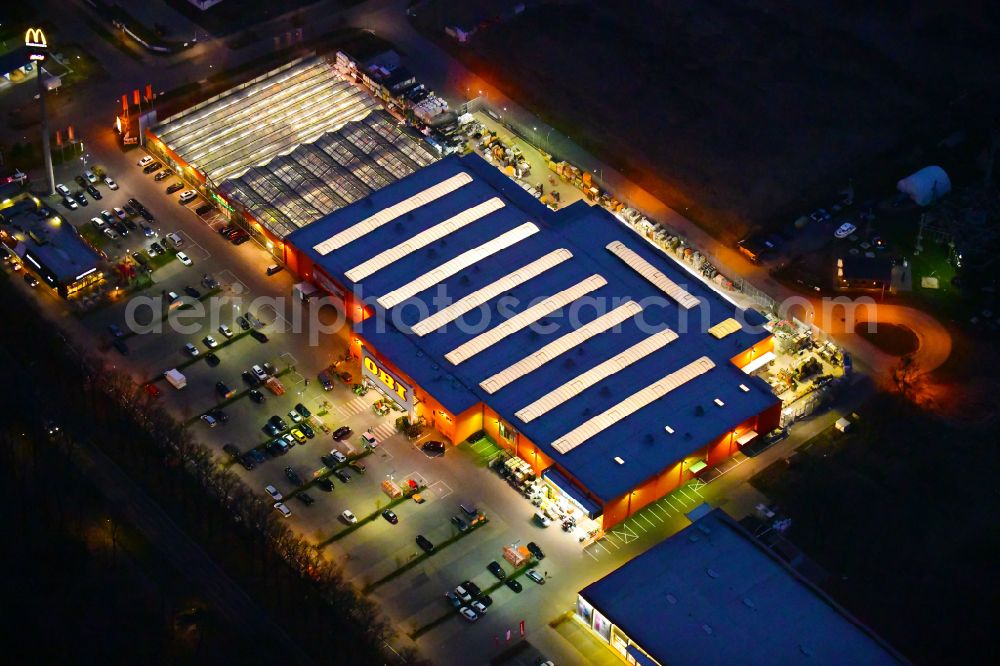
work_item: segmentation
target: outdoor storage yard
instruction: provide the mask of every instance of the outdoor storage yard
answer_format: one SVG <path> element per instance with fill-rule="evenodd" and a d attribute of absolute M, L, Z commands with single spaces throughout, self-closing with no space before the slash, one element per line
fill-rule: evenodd
<path fill-rule="evenodd" d="M 978 93 L 1000 56 L 986 45 L 998 16 L 980 2 L 946 6 L 928 1 L 868 3 L 840 0 L 807 3 L 707 1 L 629 3 L 561 2 L 532 7 L 509 22 L 482 27 L 464 48 L 434 28 L 427 29 L 476 71 L 667 202 L 726 240 L 735 240 L 745 227 L 780 215 L 787 224 L 812 201 L 872 175 L 881 155 L 904 153 L 907 138 L 934 131 L 945 107 L 949 118 L 977 105 Z M 418 14 L 417 22 L 432 20 L 433 10 Z M 948 54 L 946 58 L 925 59 L 926 51 Z M 920 46 L 902 35 L 921 34 Z"/>

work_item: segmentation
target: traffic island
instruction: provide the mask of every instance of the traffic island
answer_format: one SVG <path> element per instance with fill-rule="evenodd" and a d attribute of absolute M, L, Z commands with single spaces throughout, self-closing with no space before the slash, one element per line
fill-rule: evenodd
<path fill-rule="evenodd" d="M 453 608 L 445 613 L 428 623 L 416 629 L 407 635 L 413 640 L 416 640 L 425 633 L 458 616 L 458 608 Z M 510 579 L 515 579 L 523 575 L 530 569 L 537 565 L 537 561 L 532 559 L 510 574 L 505 580 Z M 491 594 L 501 587 L 507 586 L 504 581 L 498 581 L 482 591 L 477 597 Z"/>
<path fill-rule="evenodd" d="M 432 551 L 419 554 L 409 561 L 390 573 L 364 587 L 362 591 L 367 594 L 387 582 L 397 577 L 433 556 L 439 553 L 447 547 L 468 536 L 489 522 L 489 519 L 484 517 L 470 526 L 466 531 L 462 532 L 461 531 L 435 546 Z"/>
<path fill-rule="evenodd" d="M 357 523 L 352 524 L 318 543 L 315 547 L 321 549 L 332 543 L 346 536 L 366 524 L 374 520 L 378 517 L 386 510 L 391 509 L 425 490 L 427 486 L 420 486 L 407 492 L 401 496 L 390 500 L 390 502 L 362 518 L 358 519 Z M 348 465 L 355 460 L 371 453 L 370 449 L 343 463 L 334 469 L 339 469 Z M 307 487 L 313 485 L 314 481 L 293 492 L 293 495 Z M 335 470 L 331 470 L 322 477 L 329 476 Z"/>

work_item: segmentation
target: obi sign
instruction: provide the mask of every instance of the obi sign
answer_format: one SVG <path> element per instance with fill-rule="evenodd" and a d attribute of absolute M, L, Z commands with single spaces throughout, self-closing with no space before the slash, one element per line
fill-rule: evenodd
<path fill-rule="evenodd" d="M 362 374 L 370 380 L 409 412 L 413 411 L 413 395 L 412 388 L 387 370 L 366 349 L 362 348 Z"/>

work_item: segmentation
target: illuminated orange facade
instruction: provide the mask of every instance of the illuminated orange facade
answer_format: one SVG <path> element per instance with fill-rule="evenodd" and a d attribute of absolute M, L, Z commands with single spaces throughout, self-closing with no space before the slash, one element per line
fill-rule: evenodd
<path fill-rule="evenodd" d="M 625 520 L 644 507 L 668 494 L 696 476 L 690 469 L 692 464 L 702 461 L 709 467 L 718 464 L 738 451 L 738 439 L 750 431 L 765 433 L 778 427 L 780 419 L 780 403 L 745 421 L 736 428 L 681 460 L 656 473 L 627 493 L 606 503 L 595 496 L 568 471 L 557 463 L 482 401 L 458 415 L 452 414 L 430 395 L 425 392 L 405 373 L 388 359 L 379 355 L 375 349 L 362 341 L 368 351 L 374 355 L 392 372 L 411 385 L 416 395 L 415 417 L 424 419 L 428 426 L 437 430 L 453 444 L 458 444 L 481 430 L 503 449 L 529 463 L 537 476 L 554 464 L 583 494 L 603 506 L 602 527 L 607 529 Z M 744 365 L 757 356 L 773 349 L 773 338 L 768 338 L 734 357 L 734 363 Z"/>

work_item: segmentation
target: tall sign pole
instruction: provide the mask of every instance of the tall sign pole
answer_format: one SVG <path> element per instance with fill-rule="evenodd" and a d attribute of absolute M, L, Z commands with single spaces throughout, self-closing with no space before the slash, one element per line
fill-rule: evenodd
<path fill-rule="evenodd" d="M 36 66 L 42 130 L 42 147 L 49 195 L 53 195 L 55 191 L 55 185 L 50 143 L 50 133 L 47 116 L 46 101 L 46 91 L 43 76 L 43 63 L 46 57 L 48 47 L 46 38 L 41 28 L 28 28 L 25 34 L 25 45 L 29 53 L 29 59 L 34 62 Z"/>

